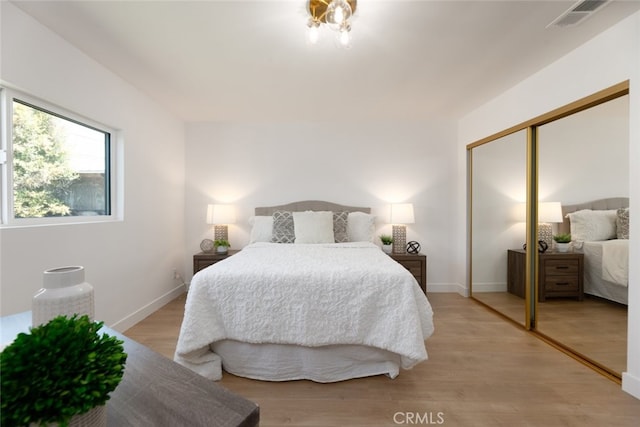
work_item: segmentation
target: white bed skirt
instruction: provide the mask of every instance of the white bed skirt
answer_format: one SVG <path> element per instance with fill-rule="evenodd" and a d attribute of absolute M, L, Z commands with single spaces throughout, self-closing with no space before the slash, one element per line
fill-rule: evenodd
<path fill-rule="evenodd" d="M 222 367 L 225 371 L 238 376 L 260 380 L 273 381 L 284 381 L 306 379 L 324 383 L 384 374 L 394 379 L 399 373 L 400 365 L 400 356 L 388 351 L 371 347 L 356 345 L 333 345 L 318 347 L 306 347 L 282 344 L 254 344 L 228 340 L 224 340 L 212 344 L 212 351 L 222 359 Z"/>

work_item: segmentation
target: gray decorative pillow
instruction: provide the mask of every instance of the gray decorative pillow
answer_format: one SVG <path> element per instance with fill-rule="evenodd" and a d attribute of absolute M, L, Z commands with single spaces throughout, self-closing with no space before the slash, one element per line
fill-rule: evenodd
<path fill-rule="evenodd" d="M 629 207 L 625 208 L 621 208 L 617 210 L 617 217 L 616 221 L 617 233 L 617 239 L 629 239 Z"/>
<path fill-rule="evenodd" d="M 273 231 L 272 242 L 277 243 L 294 243 L 295 241 L 294 221 L 292 213 L 287 211 L 277 211 L 273 213 Z"/>
<path fill-rule="evenodd" d="M 333 212 L 333 227 L 335 242 L 338 243 L 348 242 L 347 226 L 348 214 L 347 210 L 340 212 Z"/>

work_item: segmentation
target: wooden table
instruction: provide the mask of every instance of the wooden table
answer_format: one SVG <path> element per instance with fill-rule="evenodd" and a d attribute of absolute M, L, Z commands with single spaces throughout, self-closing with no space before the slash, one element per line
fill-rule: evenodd
<path fill-rule="evenodd" d="M 111 398 L 107 402 L 107 426 L 205 426 L 209 427 L 224 426 L 257 426 L 259 422 L 259 409 L 257 405 L 231 392 L 214 382 L 205 378 L 117 332 L 104 326 L 103 331 L 110 335 L 114 335 L 124 342 L 124 349 L 128 356 L 122 381 L 111 394 Z M 1 344 L 6 345 L 20 332 L 27 332 L 31 324 L 31 312 L 26 312 L 0 318 Z"/>
<path fill-rule="evenodd" d="M 222 254 L 215 252 L 201 252 L 193 256 L 193 274 L 207 267 L 225 259 L 239 252 L 241 250 L 228 250 L 227 253 Z"/>

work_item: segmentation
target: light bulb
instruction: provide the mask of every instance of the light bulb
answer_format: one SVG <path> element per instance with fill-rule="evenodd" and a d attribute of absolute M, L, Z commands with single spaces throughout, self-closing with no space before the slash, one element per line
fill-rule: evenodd
<path fill-rule="evenodd" d="M 309 27 L 307 32 L 308 40 L 310 44 L 317 44 L 319 37 L 319 28 L 314 26 L 313 27 Z"/>
<path fill-rule="evenodd" d="M 351 28 L 348 23 L 344 23 L 340 28 L 336 37 L 336 42 L 337 46 L 348 50 L 351 46 L 351 34 L 350 32 Z"/>
<path fill-rule="evenodd" d="M 343 9 L 341 5 L 338 5 L 335 10 L 334 15 L 334 19 L 336 23 L 342 23 L 344 20 L 344 16 L 345 14 Z"/>
<path fill-rule="evenodd" d="M 317 44 L 318 40 L 319 40 L 320 26 L 320 22 L 317 21 L 312 18 L 310 18 L 307 24 L 308 28 L 307 33 L 307 39 L 308 43 L 313 45 Z"/>
<path fill-rule="evenodd" d="M 337 30 L 351 18 L 352 12 L 351 6 L 347 2 L 346 0 L 333 0 L 327 8 L 325 16 L 325 21 L 332 29 Z"/>
<path fill-rule="evenodd" d="M 340 32 L 339 37 L 340 44 L 344 47 L 346 47 L 349 45 L 350 39 L 350 35 L 349 31 L 346 31 L 344 30 Z"/>

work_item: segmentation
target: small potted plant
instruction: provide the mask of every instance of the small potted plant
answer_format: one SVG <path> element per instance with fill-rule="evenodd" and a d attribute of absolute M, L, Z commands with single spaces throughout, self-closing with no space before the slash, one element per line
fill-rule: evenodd
<path fill-rule="evenodd" d="M 71 317 L 58 316 L 47 323 L 30 329 L 30 333 L 20 333 L 13 342 L 0 353 L 0 367 L 2 374 L 0 378 L 2 400 L 0 404 L 2 425 L 51 425 L 68 426 L 92 420 L 92 425 L 106 425 L 106 403 L 109 398 L 109 393 L 115 389 L 121 381 L 127 356 L 122 346 L 123 341 L 105 334 L 98 334 L 103 322 L 92 322 L 87 315 L 80 317 L 75 315 Z"/>
<path fill-rule="evenodd" d="M 391 254 L 392 250 L 393 238 L 389 235 L 384 234 L 379 236 L 380 239 L 382 244 L 382 248 L 385 253 L 390 254 Z"/>
<path fill-rule="evenodd" d="M 225 254 L 227 253 L 230 246 L 228 240 L 222 239 L 218 239 L 214 241 L 214 247 L 216 248 L 216 252 L 220 254 Z"/>
<path fill-rule="evenodd" d="M 553 240 L 555 241 L 556 250 L 563 253 L 568 251 L 571 241 L 571 235 L 567 233 L 561 233 L 563 234 L 558 234 L 553 236 Z"/>

